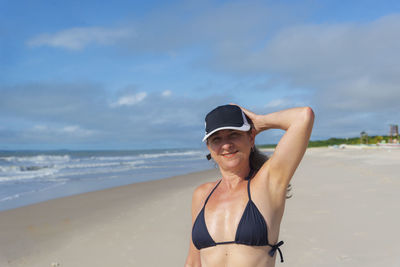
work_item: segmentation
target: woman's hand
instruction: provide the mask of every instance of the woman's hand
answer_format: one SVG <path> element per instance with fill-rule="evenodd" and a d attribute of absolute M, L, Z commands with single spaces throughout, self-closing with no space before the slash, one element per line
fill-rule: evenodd
<path fill-rule="evenodd" d="M 264 128 L 266 127 L 262 127 L 263 125 L 261 120 L 260 120 L 262 115 L 259 115 L 238 105 L 237 106 L 241 108 L 244 113 L 250 118 L 253 123 L 255 132 L 255 136 L 256 135 L 261 132 L 267 129 Z M 232 104 L 235 105 L 237 104 Z"/>

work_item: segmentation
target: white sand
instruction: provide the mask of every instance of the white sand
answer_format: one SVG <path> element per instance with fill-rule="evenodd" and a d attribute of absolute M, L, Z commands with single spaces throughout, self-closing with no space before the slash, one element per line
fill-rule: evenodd
<path fill-rule="evenodd" d="M 96 266 L 100 267 L 123 266 L 183 266 L 187 253 L 191 229 L 190 208 L 192 191 L 199 184 L 219 178 L 216 169 L 157 181 L 137 184 L 53 200 L 17 209 L 0 212 L 0 266 L 27 266 L 31 267 L 62 266 Z M 288 200 L 279 238 L 286 242 L 282 248 L 285 260 L 284 264 L 277 262 L 277 266 L 311 267 L 316 266 L 379 266 L 400 267 L 399 216 L 400 190 L 400 150 L 368 149 L 363 150 L 318 148 L 308 150 L 305 157 L 293 179 L 293 197 Z"/>

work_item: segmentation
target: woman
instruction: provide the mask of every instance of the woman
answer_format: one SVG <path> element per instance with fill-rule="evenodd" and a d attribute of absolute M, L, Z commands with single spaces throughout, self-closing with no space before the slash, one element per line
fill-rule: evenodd
<path fill-rule="evenodd" d="M 211 156 L 218 166 L 222 177 L 220 180 L 199 186 L 194 192 L 192 202 L 192 222 L 193 226 L 189 252 L 185 266 L 190 267 L 236 266 L 257 267 L 270 267 L 275 266 L 275 256 L 277 251 L 283 261 L 280 247 L 284 242 L 278 240 L 280 225 L 284 210 L 287 189 L 290 181 L 305 152 L 312 129 L 314 117 L 312 109 L 308 107 L 294 108 L 264 115 L 259 115 L 234 105 L 225 105 L 212 110 L 206 117 L 206 134 L 204 138 Z M 262 131 L 274 128 L 286 131 L 276 147 L 273 154 L 258 170 L 254 170 L 250 157 L 254 152 L 255 136 Z"/>

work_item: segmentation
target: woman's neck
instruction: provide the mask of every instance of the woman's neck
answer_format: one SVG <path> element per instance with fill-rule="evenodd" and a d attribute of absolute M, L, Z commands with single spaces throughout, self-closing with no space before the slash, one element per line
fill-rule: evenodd
<path fill-rule="evenodd" d="M 250 167 L 247 163 L 246 167 L 242 167 L 234 169 L 229 169 L 225 170 L 221 168 L 220 167 L 220 171 L 222 176 L 222 182 L 228 189 L 232 189 L 236 187 L 240 182 L 244 181 L 247 176 L 248 176 L 250 172 Z"/>

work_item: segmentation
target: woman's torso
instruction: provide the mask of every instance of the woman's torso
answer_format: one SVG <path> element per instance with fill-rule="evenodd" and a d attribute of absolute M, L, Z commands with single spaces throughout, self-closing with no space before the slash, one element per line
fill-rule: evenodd
<path fill-rule="evenodd" d="M 204 208 L 204 216 L 206 227 L 213 241 L 217 242 L 234 241 L 239 223 L 242 218 L 245 209 L 249 202 L 249 190 L 251 199 L 265 221 L 267 226 L 268 240 L 268 244 L 276 244 L 279 232 L 279 227 L 281 216 L 277 216 L 272 210 L 269 204 L 269 197 L 265 185 L 260 185 L 256 177 L 251 180 L 250 187 L 248 192 L 248 181 L 242 180 L 235 189 L 228 192 L 222 182 L 215 189 L 217 182 L 208 184 L 207 193 L 202 203 L 206 202 L 206 197 L 210 196 Z M 201 249 L 200 252 L 202 267 L 223 266 L 237 267 L 241 266 L 254 267 L 271 267 L 275 266 L 275 258 L 269 256 L 270 246 L 253 246 L 238 244 L 222 244 Z M 210 195 L 213 188 L 214 192 Z"/>

